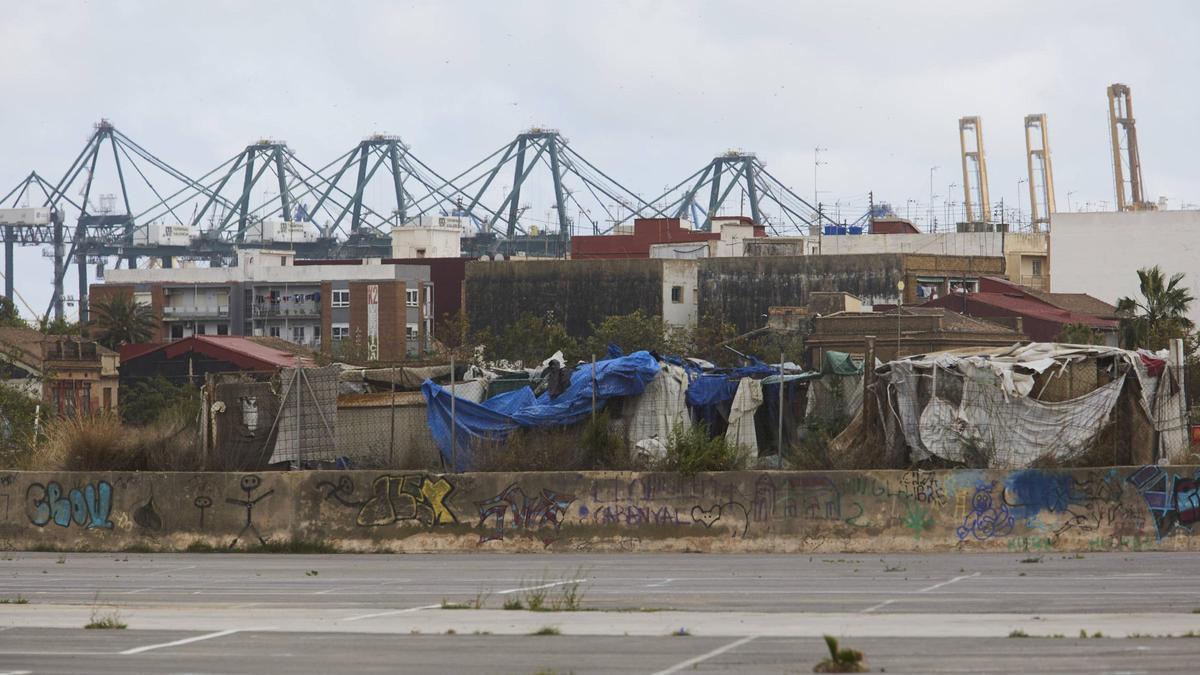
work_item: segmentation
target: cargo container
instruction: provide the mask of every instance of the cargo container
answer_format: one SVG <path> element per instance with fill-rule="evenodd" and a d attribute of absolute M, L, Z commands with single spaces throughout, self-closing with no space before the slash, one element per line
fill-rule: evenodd
<path fill-rule="evenodd" d="M 51 224 L 51 207 L 34 207 L 32 208 L 14 208 L 0 209 L 0 225 L 15 226 L 42 226 Z"/>
<path fill-rule="evenodd" d="M 192 238 L 192 231 L 188 226 L 181 224 L 150 223 L 136 228 L 133 233 L 133 246 L 188 246 Z"/>
<path fill-rule="evenodd" d="M 252 243 L 300 243 L 315 242 L 318 238 L 318 232 L 316 226 L 310 222 L 284 221 L 276 219 L 265 219 L 261 221 L 250 223 L 245 232 L 244 241 Z"/>

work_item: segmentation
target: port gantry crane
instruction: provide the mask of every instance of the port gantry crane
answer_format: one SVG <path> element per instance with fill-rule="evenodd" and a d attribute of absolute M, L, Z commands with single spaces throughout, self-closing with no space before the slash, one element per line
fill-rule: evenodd
<path fill-rule="evenodd" d="M 805 200 L 769 172 L 755 154 L 738 150 L 731 150 L 713 158 L 708 164 L 665 192 L 652 202 L 672 217 L 689 218 L 702 230 L 711 231 L 713 218 L 729 210 L 727 203 L 735 193 L 741 214 L 743 200 L 748 201 L 749 215 L 753 222 L 766 226 L 776 235 L 791 231 L 802 234 L 817 234 L 821 224 L 837 224 L 818 208 Z M 708 196 L 707 205 L 702 209 L 699 201 L 706 192 Z"/>

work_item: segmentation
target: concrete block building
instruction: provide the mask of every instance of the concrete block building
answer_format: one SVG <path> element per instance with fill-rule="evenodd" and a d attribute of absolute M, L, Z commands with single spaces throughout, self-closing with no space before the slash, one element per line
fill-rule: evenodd
<path fill-rule="evenodd" d="M 120 364 L 118 354 L 93 341 L 74 336 L 46 335 L 28 328 L 4 327 L 0 329 L 0 377 L 7 386 L 44 401 L 46 413 L 65 416 L 82 415 L 115 410 L 118 404 L 119 386 L 118 368 Z"/>
<path fill-rule="evenodd" d="M 592 324 L 598 324 L 609 316 L 628 314 L 640 310 L 648 315 L 661 317 L 670 326 L 688 327 L 695 326 L 699 304 L 697 281 L 698 260 L 625 259 L 621 260 L 558 260 L 473 262 L 467 265 L 465 297 L 467 312 L 472 330 L 489 329 L 497 332 L 525 313 L 541 316 L 551 312 L 574 338 L 591 335 Z"/>
<path fill-rule="evenodd" d="M 125 293 L 152 307 L 159 324 L 158 340 L 177 340 L 198 335 L 274 337 L 330 353 L 354 342 L 369 360 L 399 359 L 426 351 L 431 343 L 434 290 L 428 265 L 385 264 L 379 259 L 323 261 L 297 261 L 291 251 L 242 250 L 236 267 L 190 267 L 158 269 L 110 270 L 104 283 L 92 286 L 92 302 L 113 294 Z"/>
<path fill-rule="evenodd" d="M 818 291 L 850 293 L 860 299 L 865 309 L 890 309 L 897 304 L 912 305 L 934 295 L 945 295 L 957 289 L 977 292 L 981 276 L 1004 275 L 1005 259 L 999 256 L 953 256 L 888 253 L 884 254 L 810 255 L 731 258 L 711 258 L 698 261 L 698 316 L 720 316 L 742 332 L 765 326 L 770 307 L 807 307 L 812 293 Z"/>

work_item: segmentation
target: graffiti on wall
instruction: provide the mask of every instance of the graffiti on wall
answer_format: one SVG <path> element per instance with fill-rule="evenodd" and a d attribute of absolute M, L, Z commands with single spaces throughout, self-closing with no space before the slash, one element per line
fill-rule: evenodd
<path fill-rule="evenodd" d="M 1176 532 L 1192 533 L 1192 527 L 1200 518 L 1200 469 L 1190 477 L 1182 477 L 1171 474 L 1161 467 L 1153 465 L 1142 466 L 1126 479 L 1142 496 L 1149 510 L 1158 539 Z"/>
<path fill-rule="evenodd" d="M 996 481 L 977 485 L 970 500 L 970 506 L 956 532 L 960 541 L 970 538 L 980 541 L 986 541 L 993 538 L 1007 536 L 1013 531 L 1015 519 L 1009 507 L 1001 499 L 997 499 L 993 492 L 996 486 Z"/>
<path fill-rule="evenodd" d="M 514 483 L 492 498 L 476 503 L 480 516 L 478 527 L 488 530 L 480 536 L 479 544 L 495 540 L 504 540 L 506 531 L 506 521 L 511 523 L 512 528 L 535 533 L 547 547 L 556 540 L 570 504 L 575 501 L 575 496 L 563 494 L 544 488 L 531 497 Z M 491 519 L 490 527 L 484 527 Z"/>
<path fill-rule="evenodd" d="M 1057 519 L 1052 535 L 1057 537 L 1073 530 L 1091 533 L 1104 529 L 1111 529 L 1115 535 L 1135 535 L 1141 532 L 1145 518 L 1124 501 L 1123 482 L 1116 469 L 1110 469 L 1101 476 L 1089 475 L 1081 478 L 1069 473 L 1028 469 L 1013 472 L 1006 477 L 1002 497 L 1004 504 L 1010 507 L 1015 518 L 1024 521 L 1027 528 L 1038 529 L 1044 527 L 1039 518 L 1043 514 L 1049 514 Z"/>
<path fill-rule="evenodd" d="M 205 513 L 207 509 L 212 507 L 213 503 L 212 498 L 207 495 L 198 495 L 193 501 L 193 505 L 199 512 L 199 524 L 198 529 L 202 531 L 205 530 Z"/>
<path fill-rule="evenodd" d="M 31 483 L 26 490 L 27 511 L 30 522 L 37 527 L 44 527 L 52 522 L 59 527 L 67 528 L 74 524 L 85 529 L 113 529 L 111 517 L 113 487 L 106 481 L 101 481 L 65 491 L 56 480 L 45 483 Z"/>
<path fill-rule="evenodd" d="M 262 485 L 261 477 L 251 474 L 242 477 L 239 482 L 240 489 L 244 494 L 245 498 L 226 498 L 226 503 L 243 507 L 245 511 L 245 524 L 228 547 L 233 548 L 249 531 L 257 538 L 260 544 L 266 545 L 266 541 L 253 521 L 253 512 L 256 505 L 274 493 L 274 488 L 255 496 L 253 495 Z"/>
<path fill-rule="evenodd" d="M 365 527 L 374 527 L 407 522 L 415 522 L 427 527 L 459 522 L 447 501 L 455 487 L 443 477 L 433 478 L 424 474 L 407 475 L 381 475 L 372 482 L 371 495 L 361 499 L 355 498 L 355 486 L 350 476 L 340 476 L 336 482 L 324 481 L 318 483 L 318 489 L 325 489 L 325 499 L 335 501 L 344 506 L 357 509 L 356 524 Z"/>

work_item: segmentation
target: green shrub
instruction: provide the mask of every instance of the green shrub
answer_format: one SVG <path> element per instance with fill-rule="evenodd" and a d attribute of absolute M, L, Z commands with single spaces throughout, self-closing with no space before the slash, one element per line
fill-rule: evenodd
<path fill-rule="evenodd" d="M 584 454 L 585 468 L 596 470 L 622 470 L 629 469 L 629 452 L 624 437 L 612 430 L 609 412 L 605 410 L 586 422 L 579 441 Z"/>
<path fill-rule="evenodd" d="M 654 465 L 655 470 L 693 474 L 699 472 L 736 470 L 745 468 L 747 458 L 742 450 L 721 436 L 711 437 L 706 423 L 696 425 L 677 424 L 669 437 L 665 456 Z"/>

